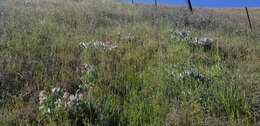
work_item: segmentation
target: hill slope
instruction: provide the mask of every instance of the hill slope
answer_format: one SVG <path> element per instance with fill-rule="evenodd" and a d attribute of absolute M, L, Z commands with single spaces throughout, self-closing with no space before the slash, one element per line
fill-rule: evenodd
<path fill-rule="evenodd" d="M 259 122 L 260 76 L 260 49 L 259 36 L 260 30 L 258 10 L 251 11 L 255 31 L 250 32 L 245 15 L 239 10 L 218 10 L 196 9 L 192 15 L 187 9 L 164 7 L 154 8 L 153 6 L 139 5 L 128 5 L 105 0 L 100 1 L 94 0 L 38 0 L 26 1 L 16 0 L 10 1 L 2 0 L 0 5 L 0 104 L 0 125 L 138 125 L 224 125 L 255 125 Z"/>

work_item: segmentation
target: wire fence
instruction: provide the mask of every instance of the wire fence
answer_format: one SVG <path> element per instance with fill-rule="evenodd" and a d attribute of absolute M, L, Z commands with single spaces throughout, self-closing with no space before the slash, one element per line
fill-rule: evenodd
<path fill-rule="evenodd" d="M 248 8 L 249 7 L 245 6 L 245 10 L 248 22 L 249 27 L 252 33 L 253 29 L 252 23 L 251 19 Z M 193 8 L 192 1 L 191 0 L 187 0 L 188 7 L 191 13 L 193 13 Z M 154 0 L 154 6 L 157 7 L 158 7 L 158 0 Z M 136 1 L 134 0 L 132 0 L 132 4 L 135 4 Z"/>

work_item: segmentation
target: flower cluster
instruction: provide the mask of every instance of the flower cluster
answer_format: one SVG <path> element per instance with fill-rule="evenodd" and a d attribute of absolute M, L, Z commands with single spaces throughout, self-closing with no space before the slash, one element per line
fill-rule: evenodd
<path fill-rule="evenodd" d="M 211 49 L 213 47 L 214 41 L 212 38 L 202 37 L 204 38 L 197 38 L 197 36 L 193 42 L 190 42 L 190 45 L 196 47 L 201 47 L 205 49 Z"/>
<path fill-rule="evenodd" d="M 38 101 L 39 99 L 39 104 L 42 105 L 47 99 L 47 95 L 46 91 L 42 90 L 39 94 L 38 99 L 39 97 Z"/>
<path fill-rule="evenodd" d="M 214 40 L 211 38 L 206 37 L 198 38 L 197 37 L 193 38 L 190 33 L 190 31 L 176 31 L 172 34 L 171 35 L 171 39 L 175 39 L 175 40 L 187 42 L 189 46 L 194 47 L 200 47 L 205 49 L 208 50 L 212 49 L 212 48 L 214 45 Z"/>
<path fill-rule="evenodd" d="M 174 32 L 171 34 L 171 39 L 177 39 L 179 41 L 187 41 L 192 39 L 190 32 L 191 31 L 178 31 L 178 30 Z"/>
<path fill-rule="evenodd" d="M 129 34 L 126 35 L 121 38 L 122 40 L 128 42 L 132 42 L 137 41 L 137 37 L 129 33 Z"/>
<path fill-rule="evenodd" d="M 206 82 L 210 79 L 207 78 L 202 74 L 197 71 L 198 70 L 192 69 L 186 69 L 184 72 L 180 73 L 179 78 L 185 80 L 189 79 L 193 79 L 197 81 L 204 82 Z"/>
<path fill-rule="evenodd" d="M 76 107 L 83 99 L 83 94 L 78 91 L 74 94 L 69 94 L 71 93 L 66 92 L 60 88 L 56 87 L 51 90 L 51 93 L 48 93 L 44 90 L 40 91 L 38 98 L 39 98 L 39 109 L 43 114 L 50 113 L 53 111 L 55 111 L 61 109 L 69 109 L 73 107 Z"/>
<path fill-rule="evenodd" d="M 80 46 L 83 48 L 88 49 L 100 49 L 112 51 L 110 50 L 117 48 L 117 46 L 109 44 L 109 42 L 94 41 L 89 41 L 91 42 L 80 42 Z"/>
<path fill-rule="evenodd" d="M 89 88 L 93 88 L 92 87 L 95 82 L 96 78 L 95 68 L 94 65 L 88 64 L 83 64 L 82 69 L 83 76 L 81 78 L 82 83 L 79 85 L 78 90 L 79 91 L 88 91 Z"/>
<path fill-rule="evenodd" d="M 79 105 L 80 102 L 83 98 L 83 94 L 81 93 L 78 94 L 77 92 L 75 95 L 71 94 L 72 95 L 65 95 L 67 96 L 64 95 L 63 99 L 64 97 L 66 101 L 67 99 L 67 104 L 65 104 L 69 107 L 71 107 Z M 65 97 L 68 96 L 70 97 Z"/>
<path fill-rule="evenodd" d="M 93 72 L 94 70 L 94 66 L 90 64 L 83 64 L 83 67 L 84 71 L 83 72 L 87 74 L 89 74 Z"/>
<path fill-rule="evenodd" d="M 32 6 L 33 3 L 32 0 L 25 0 L 24 3 L 24 5 L 28 7 L 28 6 Z"/>

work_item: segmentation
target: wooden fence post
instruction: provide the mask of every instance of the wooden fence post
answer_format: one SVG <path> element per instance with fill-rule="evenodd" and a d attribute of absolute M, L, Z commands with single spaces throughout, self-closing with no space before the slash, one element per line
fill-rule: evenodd
<path fill-rule="evenodd" d="M 251 21 L 250 16 L 248 10 L 248 9 L 249 8 L 245 7 L 246 12 L 249 25 L 251 32 L 253 30 Z"/>
<path fill-rule="evenodd" d="M 192 13 L 193 11 L 193 9 L 192 5 L 191 0 L 186 1 L 188 2 L 189 9 Z"/>

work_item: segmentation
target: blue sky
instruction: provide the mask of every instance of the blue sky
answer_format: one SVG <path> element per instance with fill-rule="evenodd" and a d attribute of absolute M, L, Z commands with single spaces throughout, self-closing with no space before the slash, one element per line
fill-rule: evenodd
<path fill-rule="evenodd" d="M 260 0 L 191 0 L 194 7 L 210 7 L 223 8 L 230 7 L 237 8 L 247 6 L 249 7 L 260 8 Z M 185 5 L 187 2 L 187 0 L 157 0 L 159 4 L 166 5 Z M 154 3 L 154 0 L 133 0 L 137 3 Z M 125 0 L 130 2 L 132 1 L 130 0 Z"/>

